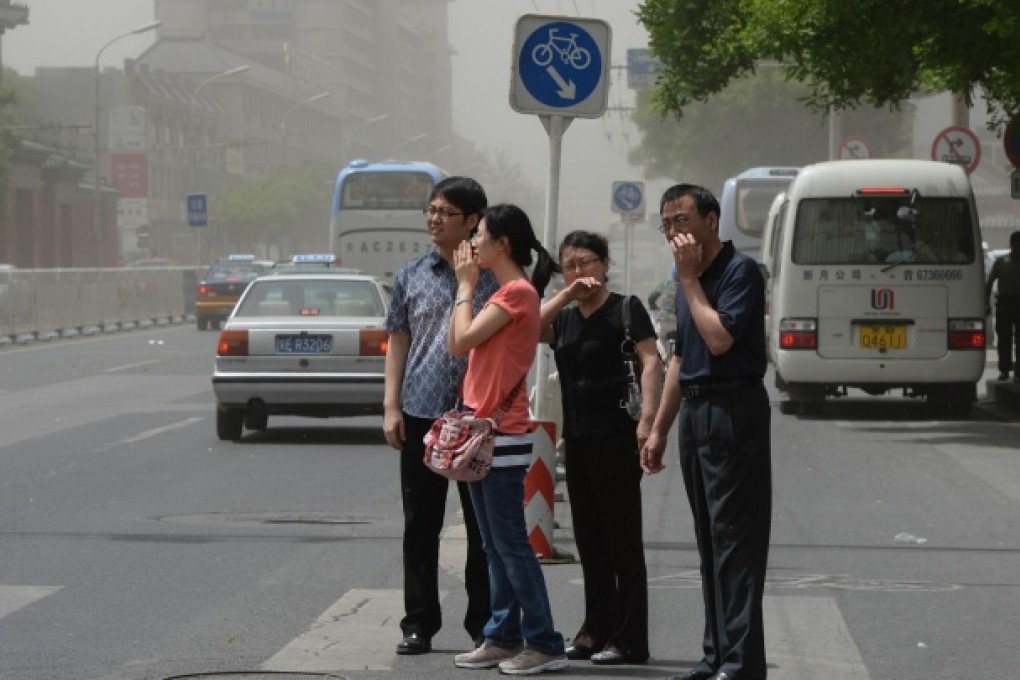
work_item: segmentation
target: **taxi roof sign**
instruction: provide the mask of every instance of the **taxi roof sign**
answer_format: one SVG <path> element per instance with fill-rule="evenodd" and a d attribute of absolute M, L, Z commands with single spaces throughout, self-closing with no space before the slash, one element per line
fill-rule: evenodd
<path fill-rule="evenodd" d="M 335 262 L 336 258 L 334 254 L 328 253 L 316 253 L 312 254 L 295 254 L 292 258 L 292 263 L 297 264 L 330 264 Z"/>
<path fill-rule="evenodd" d="M 250 262 L 255 260 L 255 254 L 230 254 L 227 259 L 230 261 L 239 261 Z"/>

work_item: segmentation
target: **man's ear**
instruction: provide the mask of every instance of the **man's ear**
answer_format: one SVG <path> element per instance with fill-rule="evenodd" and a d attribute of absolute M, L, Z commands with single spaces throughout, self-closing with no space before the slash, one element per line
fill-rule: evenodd
<path fill-rule="evenodd" d="M 473 231 L 477 228 L 479 224 L 482 216 L 478 213 L 471 213 L 466 215 L 465 216 L 465 224 L 469 227 L 469 231 Z"/>

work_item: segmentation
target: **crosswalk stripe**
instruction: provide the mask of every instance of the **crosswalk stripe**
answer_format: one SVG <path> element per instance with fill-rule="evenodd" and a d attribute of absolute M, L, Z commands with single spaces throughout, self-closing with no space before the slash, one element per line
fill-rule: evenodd
<path fill-rule="evenodd" d="M 321 615 L 308 629 L 263 664 L 262 670 L 301 673 L 353 670 L 391 671 L 395 645 L 401 635 L 399 624 L 403 611 L 403 592 L 398 589 L 355 589 L 347 592 Z"/>
<path fill-rule="evenodd" d="M 16 611 L 61 589 L 61 587 L 37 586 L 16 586 L 0 585 L 0 618 Z"/>
<path fill-rule="evenodd" d="M 865 664 L 834 599 L 827 597 L 768 596 L 764 598 L 764 623 L 770 680 L 808 680 L 821 677 L 843 680 L 871 680 Z"/>

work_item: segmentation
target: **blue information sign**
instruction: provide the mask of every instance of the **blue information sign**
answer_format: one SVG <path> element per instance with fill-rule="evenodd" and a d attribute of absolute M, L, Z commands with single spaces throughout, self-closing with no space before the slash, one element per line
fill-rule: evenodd
<path fill-rule="evenodd" d="M 515 110 L 525 113 L 555 113 L 573 116 L 598 117 L 605 111 L 607 98 L 607 75 L 609 64 L 610 29 L 605 21 L 593 19 L 571 19 L 533 15 L 525 15 L 519 19 L 515 36 L 514 75 L 511 91 L 511 104 Z"/>
<path fill-rule="evenodd" d="M 207 194 L 187 194 L 187 213 L 188 225 L 192 227 L 204 227 L 208 225 L 207 198 Z"/>
<path fill-rule="evenodd" d="M 622 181 L 618 182 L 614 182 L 612 192 L 612 211 L 616 213 L 633 213 L 643 210 L 644 206 L 644 190 L 643 183 L 639 182 L 633 182 Z"/>

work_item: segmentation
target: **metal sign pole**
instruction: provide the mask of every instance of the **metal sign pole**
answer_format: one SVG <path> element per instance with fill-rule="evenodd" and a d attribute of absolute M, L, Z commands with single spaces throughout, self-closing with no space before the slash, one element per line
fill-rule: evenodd
<path fill-rule="evenodd" d="M 549 135 L 549 159 L 547 181 L 546 210 L 542 241 L 543 246 L 551 253 L 555 251 L 557 235 L 559 196 L 559 186 L 561 163 L 563 134 L 574 118 L 560 115 L 540 115 L 539 118 Z M 535 415 L 537 420 L 543 420 L 546 410 L 544 401 L 549 371 L 549 348 L 539 345 L 535 378 Z"/>

